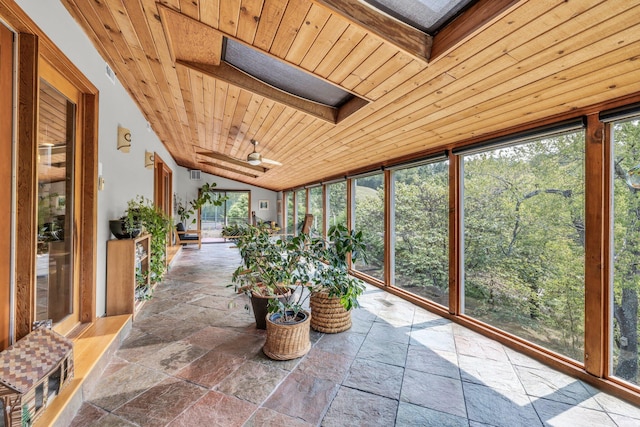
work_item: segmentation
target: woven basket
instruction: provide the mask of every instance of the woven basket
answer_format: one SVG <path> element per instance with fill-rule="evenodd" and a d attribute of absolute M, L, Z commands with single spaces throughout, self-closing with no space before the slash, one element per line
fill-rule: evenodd
<path fill-rule="evenodd" d="M 301 322 L 290 324 L 282 324 L 273 322 L 270 318 L 271 314 L 266 315 L 267 330 L 266 341 L 262 351 L 270 358 L 276 360 L 288 360 L 298 358 L 303 356 L 311 349 L 310 336 L 310 326 L 311 314 L 304 312 L 300 313 L 307 317 Z"/>
<path fill-rule="evenodd" d="M 313 316 L 311 320 L 311 327 L 318 332 L 329 333 L 339 333 L 347 330 L 352 326 L 351 317 L 351 312 L 346 310 L 342 305 L 339 297 L 329 297 L 328 292 L 312 292 L 310 299 L 310 306 Z"/>

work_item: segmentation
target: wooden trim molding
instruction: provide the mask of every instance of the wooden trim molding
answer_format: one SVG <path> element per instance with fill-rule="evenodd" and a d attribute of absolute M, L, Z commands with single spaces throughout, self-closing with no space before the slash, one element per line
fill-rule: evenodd
<path fill-rule="evenodd" d="M 14 44 L 12 31 L 0 23 L 0 217 L 5 219 L 6 225 L 12 217 L 12 196 L 13 108 L 13 84 Z M 0 351 L 7 347 L 11 344 L 10 339 L 13 334 L 10 330 L 11 324 L 11 250 L 12 236 L 11 227 L 4 226 L 0 234 Z"/>
<path fill-rule="evenodd" d="M 586 371 L 595 376 L 604 377 L 604 361 L 608 355 L 605 339 L 608 322 L 605 316 L 605 307 L 608 301 L 607 282 L 604 272 L 605 254 L 603 250 L 603 243 L 606 239 L 606 231 L 604 227 L 604 185 L 605 181 L 603 160 L 605 156 L 604 149 L 604 126 L 599 120 L 597 114 L 587 115 L 587 127 L 585 135 L 585 216 L 585 243 L 585 345 L 584 362 Z"/>
<path fill-rule="evenodd" d="M 16 184 L 17 189 L 16 212 L 17 220 L 15 230 L 17 236 L 30 236 L 27 238 L 17 239 L 15 247 L 15 285 L 16 289 L 15 312 L 15 336 L 16 340 L 25 336 L 31 331 L 34 309 L 35 266 L 37 225 L 36 210 L 37 168 L 37 135 L 38 67 L 39 49 L 38 37 L 32 34 L 20 33 L 18 37 L 18 106 L 19 110 L 17 127 Z"/>
<path fill-rule="evenodd" d="M 460 218 L 462 217 L 461 206 L 460 176 L 461 168 L 461 161 L 460 157 L 449 153 L 449 313 L 453 315 L 458 315 L 462 313 L 461 301 L 462 297 L 462 290 L 460 277 L 461 271 L 462 243 L 460 239 L 461 233 L 461 223 Z"/>

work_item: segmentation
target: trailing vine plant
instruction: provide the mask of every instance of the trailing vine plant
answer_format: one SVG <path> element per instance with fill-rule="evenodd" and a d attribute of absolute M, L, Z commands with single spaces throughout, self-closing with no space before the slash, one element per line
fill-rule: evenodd
<path fill-rule="evenodd" d="M 154 205 L 152 201 L 142 196 L 139 196 L 129 201 L 128 200 L 125 218 L 125 227 L 128 231 L 142 227 L 147 232 L 151 234 L 150 245 L 150 279 L 151 283 L 155 283 L 161 280 L 166 270 L 166 246 L 171 224 L 170 218 Z"/>

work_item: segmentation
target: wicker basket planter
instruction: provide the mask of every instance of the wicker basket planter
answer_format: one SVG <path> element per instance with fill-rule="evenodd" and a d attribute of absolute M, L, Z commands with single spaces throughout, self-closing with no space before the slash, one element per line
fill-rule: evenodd
<path fill-rule="evenodd" d="M 274 360 L 290 360 L 304 356 L 311 348 L 310 338 L 309 334 L 310 330 L 311 313 L 301 312 L 297 315 L 302 318 L 300 321 L 288 323 L 276 323 L 271 319 L 280 315 L 278 314 L 269 314 L 266 316 L 267 330 L 266 342 L 263 348 L 265 355 Z"/>
<path fill-rule="evenodd" d="M 345 331 L 351 328 L 351 311 L 347 311 L 342 305 L 339 297 L 329 297 L 328 292 L 312 292 L 310 299 L 310 307 L 313 316 L 311 320 L 311 327 L 318 332 L 327 333 L 337 333 Z"/>

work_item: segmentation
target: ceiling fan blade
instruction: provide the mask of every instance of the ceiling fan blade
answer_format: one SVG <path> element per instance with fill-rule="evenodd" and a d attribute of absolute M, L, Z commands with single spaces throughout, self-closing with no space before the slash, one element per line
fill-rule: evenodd
<path fill-rule="evenodd" d="M 274 160 L 269 159 L 262 157 L 262 162 L 264 163 L 271 164 L 277 166 L 282 166 L 282 163 L 279 162 Z"/>

